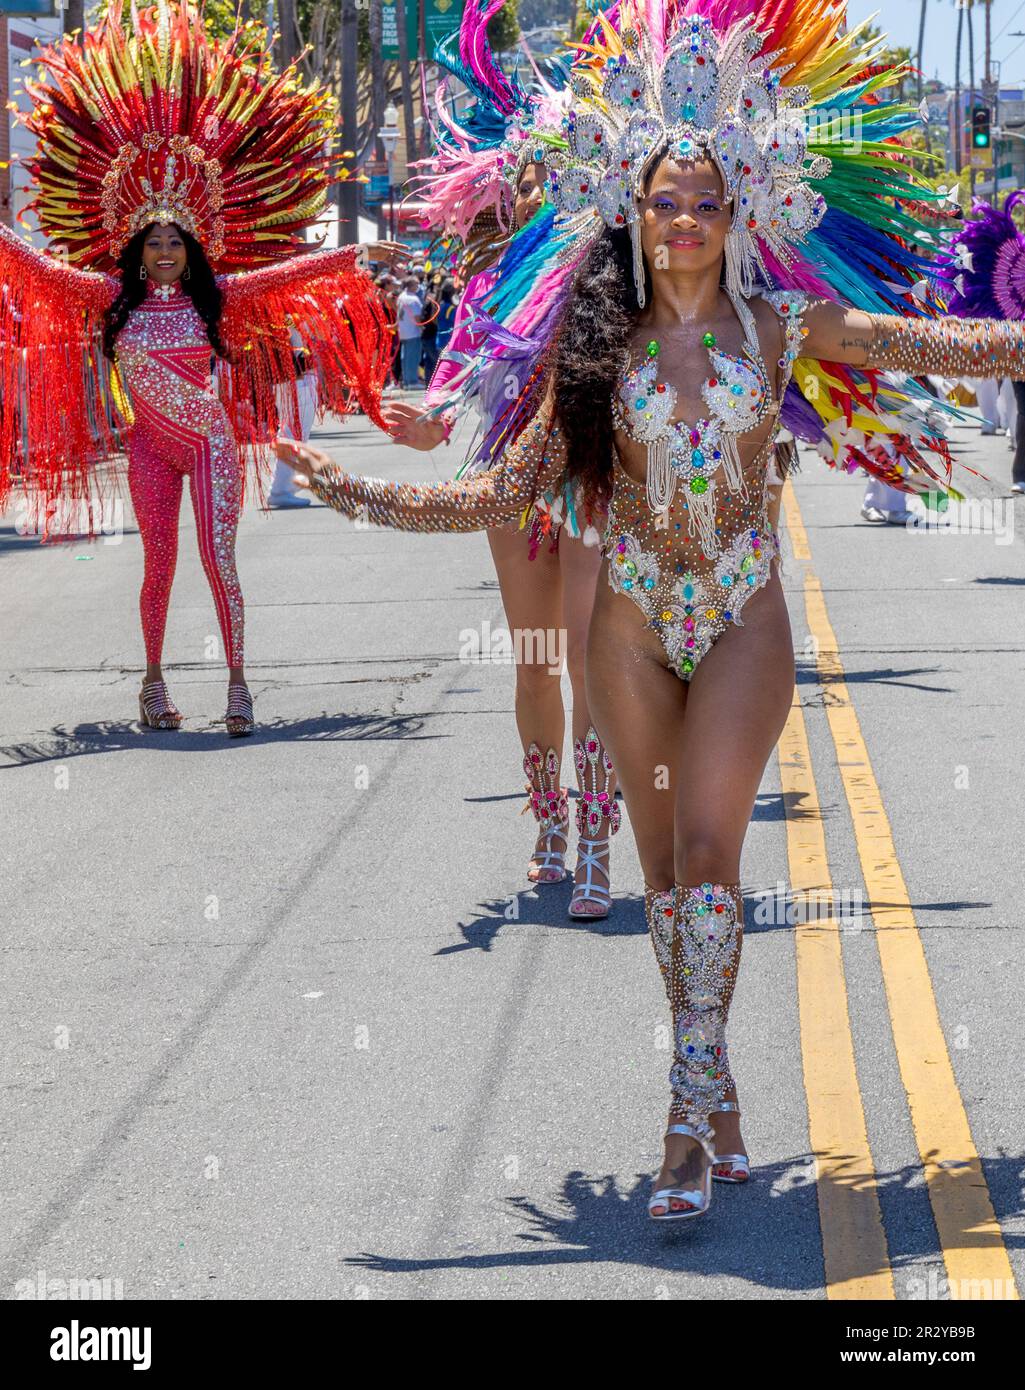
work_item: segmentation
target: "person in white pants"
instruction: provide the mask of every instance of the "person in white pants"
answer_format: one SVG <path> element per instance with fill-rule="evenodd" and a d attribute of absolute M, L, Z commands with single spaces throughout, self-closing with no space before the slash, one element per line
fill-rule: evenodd
<path fill-rule="evenodd" d="M 969 378 L 964 382 L 976 395 L 979 410 L 982 417 L 981 430 L 982 435 L 995 435 L 1001 426 L 1001 405 L 998 379 L 973 379 Z"/>
<path fill-rule="evenodd" d="M 899 525 L 905 525 L 913 513 L 909 511 L 906 504 L 907 494 L 888 485 L 872 475 L 868 475 L 868 481 L 862 504 L 861 515 L 866 521 Z"/>
<path fill-rule="evenodd" d="M 278 410 L 281 437 L 306 443 L 312 430 L 319 397 L 318 377 L 314 370 L 297 376 L 294 399 L 290 386 L 280 385 L 277 389 Z M 269 508 L 282 508 L 305 507 L 311 505 L 311 498 L 298 494 L 293 480 L 294 474 L 290 468 L 279 460 L 276 465 L 267 503 Z M 298 331 L 291 325 L 291 342 L 299 365 L 298 354 L 305 356 L 305 349 Z"/>

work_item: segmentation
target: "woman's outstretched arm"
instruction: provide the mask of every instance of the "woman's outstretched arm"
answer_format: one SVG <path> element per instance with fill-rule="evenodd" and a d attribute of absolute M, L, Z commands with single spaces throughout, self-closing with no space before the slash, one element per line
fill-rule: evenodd
<path fill-rule="evenodd" d="M 550 390 L 537 414 L 495 467 L 463 481 L 449 480 L 434 484 L 402 483 L 350 474 L 333 464 L 325 453 L 283 440 L 278 443 L 277 455 L 308 479 L 311 490 L 331 507 L 351 517 L 367 519 L 370 523 L 410 531 L 475 531 L 499 525 L 518 516 L 540 492 L 555 484 L 566 469 L 564 437 L 554 414 L 553 396 Z"/>
<path fill-rule="evenodd" d="M 810 304 L 802 319 L 806 332 L 800 355 L 804 357 L 914 375 L 933 373 L 952 377 L 967 376 L 982 377 L 1009 376 L 1013 379 L 1025 378 L 1025 322 L 951 317 L 930 318 L 870 314 L 821 299 Z"/>

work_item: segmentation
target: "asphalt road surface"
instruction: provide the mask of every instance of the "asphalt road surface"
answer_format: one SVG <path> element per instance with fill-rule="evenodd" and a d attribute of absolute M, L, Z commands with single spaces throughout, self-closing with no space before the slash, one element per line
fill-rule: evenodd
<path fill-rule="evenodd" d="M 238 544 L 259 732 L 247 742 L 226 739 L 220 646 L 187 506 L 166 646 L 168 684 L 188 720 L 178 735 L 138 728 L 140 543 L 131 520 L 112 543 L 41 546 L 0 518 L 0 871 L 2 875 L 2 1297 L 30 1297 L 51 1281 L 97 1280 L 127 1299 L 933 1298 L 1012 1295 L 1024 1285 L 1022 1175 L 1023 623 L 1025 498 L 1010 498 L 1007 440 L 956 429 L 957 453 L 993 481 L 962 479 L 982 504 L 955 529 L 909 532 L 860 520 L 861 479 L 836 476 L 808 454 L 787 499 L 786 582 L 799 669 L 794 713 L 762 785 L 742 864 L 749 924 L 730 1035 L 754 1177 L 745 1188 L 717 1187 L 710 1216 L 670 1233 L 647 1224 L 644 1205 L 658 1164 L 668 1062 L 665 999 L 643 922 L 642 879 L 627 820 L 613 846 L 615 906 L 607 923 L 568 920 L 569 884 L 533 890 L 524 879 L 529 848 L 509 665 L 460 659 L 468 635 L 504 625 L 484 536 L 416 536 L 359 528 L 325 508 L 245 515 Z M 403 478 L 448 475 L 457 451 L 403 452 L 358 419 L 316 433 L 352 467 Z"/>

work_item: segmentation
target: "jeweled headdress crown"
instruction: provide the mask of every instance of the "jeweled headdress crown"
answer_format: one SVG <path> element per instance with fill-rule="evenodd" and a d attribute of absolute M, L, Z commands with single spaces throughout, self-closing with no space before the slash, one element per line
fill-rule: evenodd
<path fill-rule="evenodd" d="M 786 266 L 793 260 L 791 247 L 822 221 L 826 201 L 808 185 L 808 178 L 825 178 L 831 169 L 828 158 L 809 159 L 800 109 L 810 102 L 808 87 L 780 85 L 788 66 L 772 66 L 779 53 L 763 53 L 764 39 L 748 15 L 719 36 L 706 16 L 680 16 L 668 41 L 663 43 L 632 18 L 629 5 L 622 6 L 620 34 L 603 21 L 601 37 L 574 66 L 573 89 L 576 99 L 567 119 L 568 154 L 551 158 L 550 188 L 555 206 L 568 218 L 594 211 L 610 227 L 628 227 L 633 235 L 638 298 L 644 300 L 637 200 L 659 153 L 683 159 L 711 158 L 721 173 L 726 197 L 733 199 L 732 223 L 726 246 L 727 286 L 736 294 L 749 294 L 762 261 L 759 240 Z"/>

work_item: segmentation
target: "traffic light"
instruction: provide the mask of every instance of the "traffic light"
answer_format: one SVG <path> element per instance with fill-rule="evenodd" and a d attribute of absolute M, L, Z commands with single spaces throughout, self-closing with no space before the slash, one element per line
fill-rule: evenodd
<path fill-rule="evenodd" d="M 971 141 L 973 150 L 989 149 L 991 145 L 991 112 L 987 106 L 977 105 L 972 110 L 972 134 Z"/>

